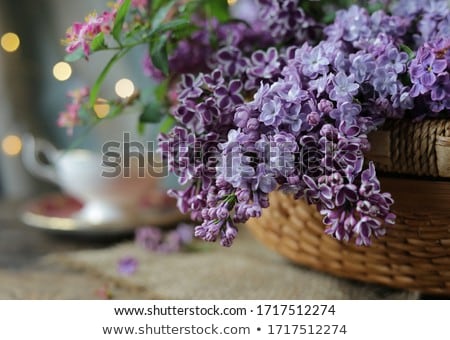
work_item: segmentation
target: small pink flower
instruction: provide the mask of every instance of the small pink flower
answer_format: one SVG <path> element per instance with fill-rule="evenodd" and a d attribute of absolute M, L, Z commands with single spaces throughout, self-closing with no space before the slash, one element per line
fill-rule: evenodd
<path fill-rule="evenodd" d="M 61 112 L 58 119 L 57 123 L 59 127 L 62 127 L 67 128 L 67 134 L 72 136 L 73 132 L 73 128 L 81 123 L 78 113 L 80 108 L 80 104 L 77 104 L 71 103 L 66 106 L 66 111 Z"/>
<path fill-rule="evenodd" d="M 88 87 L 81 87 L 83 88 L 76 89 L 67 93 L 67 97 L 71 98 L 71 102 L 66 105 L 65 111 L 61 112 L 58 117 L 57 126 L 67 128 L 68 135 L 72 135 L 74 127 L 81 124 L 81 120 L 79 116 L 79 112 L 83 103 L 89 96 L 89 91 L 90 91 Z"/>
<path fill-rule="evenodd" d="M 73 103 L 80 103 L 89 96 L 89 91 L 91 90 L 87 87 L 83 87 L 68 92 L 67 95 L 70 99 L 71 98 Z"/>
<path fill-rule="evenodd" d="M 90 45 L 95 36 L 101 32 L 109 33 L 111 30 L 111 25 L 115 17 L 115 9 L 111 12 L 105 12 L 99 16 L 94 12 L 89 15 L 85 18 L 85 22 L 76 22 L 66 31 L 66 38 L 63 42 L 66 46 L 66 53 L 72 53 L 79 48 L 82 47 L 85 57 L 90 56 Z"/>

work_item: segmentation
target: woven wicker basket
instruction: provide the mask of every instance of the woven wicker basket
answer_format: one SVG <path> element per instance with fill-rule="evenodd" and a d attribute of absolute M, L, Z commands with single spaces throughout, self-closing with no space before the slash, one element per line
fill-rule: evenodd
<path fill-rule="evenodd" d="M 393 209 L 397 216 L 397 224 L 388 228 L 387 235 L 377 240 L 369 247 L 359 247 L 351 243 L 340 242 L 325 234 L 321 217 L 314 206 L 310 206 L 300 199 L 296 201 L 280 192 L 272 193 L 270 198 L 271 206 L 265 210 L 261 218 L 250 220 L 247 225 L 254 235 L 266 245 L 295 262 L 319 270 L 339 276 L 434 294 L 450 294 L 450 121 L 442 120 L 431 120 L 420 123 L 394 122 L 386 124 L 384 130 L 371 135 L 373 148 L 368 157 L 376 162 L 378 171 L 397 174 L 397 177 L 380 176 L 383 190 L 391 192 L 395 200 Z M 423 177 L 412 177 L 403 175 L 414 175 Z"/>

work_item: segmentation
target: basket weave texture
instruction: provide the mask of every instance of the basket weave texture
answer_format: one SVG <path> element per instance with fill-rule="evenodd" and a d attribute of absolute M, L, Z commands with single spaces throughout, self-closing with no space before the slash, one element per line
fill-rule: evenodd
<path fill-rule="evenodd" d="M 398 123 L 387 124 L 385 130 L 371 137 L 374 148 L 368 157 L 376 162 L 377 168 L 391 173 L 428 176 L 424 178 L 417 177 L 411 178 L 380 176 L 383 191 L 390 191 L 395 201 L 393 209 L 397 215 L 396 224 L 388 227 L 387 235 L 375 241 L 370 247 L 362 247 L 349 243 L 340 242 L 325 234 L 322 219 L 315 206 L 311 206 L 302 200 L 296 200 L 280 192 L 273 192 L 270 197 L 271 206 L 264 211 L 262 217 L 248 221 L 247 225 L 254 235 L 267 246 L 288 258 L 296 263 L 335 275 L 373 283 L 378 283 L 393 287 L 414 290 L 434 294 L 450 294 L 450 181 L 446 178 L 450 176 L 450 121 L 437 120 L 418 123 Z"/>

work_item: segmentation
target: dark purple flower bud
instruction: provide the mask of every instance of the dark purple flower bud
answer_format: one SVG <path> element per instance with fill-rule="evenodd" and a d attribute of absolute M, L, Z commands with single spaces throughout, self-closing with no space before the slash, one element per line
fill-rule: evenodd
<path fill-rule="evenodd" d="M 230 247 L 232 244 L 237 235 L 238 231 L 236 227 L 232 224 L 232 222 L 228 220 L 226 223 L 224 230 L 222 231 L 221 238 L 221 245 L 226 247 Z"/>
<path fill-rule="evenodd" d="M 321 99 L 318 104 L 318 109 L 325 114 L 329 114 L 334 108 L 334 106 L 332 102 L 326 99 Z"/>
<path fill-rule="evenodd" d="M 236 193 L 237 199 L 239 203 L 247 203 L 250 199 L 250 190 L 243 188 L 238 188 L 236 191 Z"/>
<path fill-rule="evenodd" d="M 256 130 L 258 129 L 260 124 L 257 118 L 250 118 L 247 123 L 247 129 L 252 130 Z"/>

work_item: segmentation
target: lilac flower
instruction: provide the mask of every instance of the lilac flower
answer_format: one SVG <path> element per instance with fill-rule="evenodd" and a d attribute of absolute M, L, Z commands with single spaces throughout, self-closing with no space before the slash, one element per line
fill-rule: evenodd
<path fill-rule="evenodd" d="M 431 99 L 434 101 L 441 101 L 445 99 L 450 97 L 450 78 L 449 73 L 442 73 L 437 76 L 436 81 L 431 91 Z"/>
<path fill-rule="evenodd" d="M 276 49 L 272 47 L 267 50 L 266 52 L 259 50 L 252 54 L 251 59 L 252 66 L 250 66 L 248 73 L 253 76 L 257 78 L 263 78 L 270 79 L 279 74 L 280 70 L 280 63 L 278 59 L 278 53 Z"/>
<path fill-rule="evenodd" d="M 299 1 L 257 0 L 258 18 L 253 18 L 255 26 L 248 28 L 243 25 L 212 23 L 211 28 L 217 34 L 218 48 L 208 47 L 208 58 L 203 61 L 209 68 L 202 76 L 198 70 L 181 80 L 177 105 L 173 111 L 180 125 L 173 128 L 180 136 L 169 133 L 161 138 L 172 147 L 165 146 L 169 167 L 187 187 L 174 193 L 179 208 L 199 221 L 194 234 L 208 241 L 218 241 L 225 246 L 230 246 L 237 234 L 236 224 L 261 215 L 263 209 L 269 205 L 268 193 L 279 188 L 316 205 L 327 227 L 325 232 L 341 240 L 354 239 L 359 245 L 369 245 L 371 238 L 383 236 L 386 223 L 393 223 L 395 217 L 390 211 L 393 200 L 389 194 L 383 192 L 372 162 L 365 168 L 364 154 L 370 147 L 367 134 L 381 126 L 387 118 L 415 118 L 413 109 L 420 106 L 424 116 L 437 115 L 450 106 L 449 85 L 450 42 L 445 36 L 447 19 L 440 0 L 402 1 L 405 8 L 396 7 L 397 16 L 380 10 L 371 14 L 356 5 L 337 13 L 334 23 L 324 28 L 327 38 L 318 44 L 316 32 L 319 27 L 299 7 Z M 215 156 L 204 160 L 193 156 L 199 154 L 192 146 L 197 142 L 207 145 Z M 416 54 L 410 64 L 401 44 L 407 44 Z M 258 39 L 251 39 L 264 31 L 264 42 L 270 41 L 269 45 L 261 46 Z M 208 46 L 208 34 L 203 33 L 198 36 L 204 46 Z M 175 235 L 171 242 L 177 244 Z"/>
<path fill-rule="evenodd" d="M 387 47 L 385 53 L 381 56 L 380 56 L 378 61 L 380 66 L 386 66 L 389 70 L 393 70 L 396 74 L 405 72 L 406 68 L 406 64 L 408 61 L 408 57 L 407 53 L 403 52 L 399 52 L 397 48 L 391 45 L 392 46 Z"/>
<path fill-rule="evenodd" d="M 197 98 L 201 96 L 203 92 L 201 88 L 203 81 L 201 77 L 196 77 L 192 74 L 184 74 L 182 77 L 180 84 L 180 91 L 177 97 L 181 100 L 191 98 Z"/>
<path fill-rule="evenodd" d="M 356 54 L 353 59 L 352 64 L 350 69 L 352 74 L 354 74 L 356 82 L 361 83 L 369 79 L 373 73 L 376 65 L 373 55 L 369 54 Z"/>
<path fill-rule="evenodd" d="M 257 172 L 255 170 L 249 163 L 250 160 L 246 157 L 242 155 L 240 148 L 236 148 L 231 152 L 222 156 L 222 157 L 217 168 L 217 174 L 222 177 L 235 188 L 241 187 L 245 184 L 247 180 L 253 178 Z"/>
<path fill-rule="evenodd" d="M 276 98 L 266 101 L 262 107 L 261 116 L 260 114 L 259 120 L 268 126 L 272 126 L 270 125 L 277 126 L 281 122 L 283 113 L 282 108 L 282 104 L 281 100 L 277 97 L 274 97 Z"/>
<path fill-rule="evenodd" d="M 130 276 L 134 274 L 137 270 L 139 264 L 137 259 L 132 257 L 124 257 L 120 259 L 119 260 L 117 266 L 117 271 L 122 275 L 126 276 Z"/>
<path fill-rule="evenodd" d="M 358 84 L 354 82 L 354 75 L 346 76 L 343 72 L 339 72 L 333 79 L 332 82 L 333 86 L 329 94 L 330 99 L 340 102 L 351 101 L 353 96 L 358 92 L 359 86 Z"/>
<path fill-rule="evenodd" d="M 208 125 L 212 123 L 215 119 L 219 118 L 220 115 L 219 110 L 217 106 L 215 101 L 211 98 L 207 98 L 204 102 L 199 103 L 196 107 L 196 112 L 201 115 L 203 125 Z"/>
<path fill-rule="evenodd" d="M 378 91 L 380 95 L 384 97 L 388 95 L 395 95 L 398 89 L 397 74 L 394 72 L 387 69 L 383 67 L 380 67 L 375 70 L 373 77 L 372 83 L 376 91 Z"/>
<path fill-rule="evenodd" d="M 247 61 L 243 58 L 242 53 L 239 49 L 234 47 L 230 46 L 222 49 L 218 51 L 216 56 L 219 64 L 222 68 L 225 74 L 233 77 L 238 75 L 244 72 L 247 66 Z"/>
<path fill-rule="evenodd" d="M 369 21 L 369 17 L 365 9 L 363 9 L 353 4 L 348 10 L 341 10 L 337 12 L 336 17 L 335 23 L 329 26 L 324 30 L 331 40 L 336 41 L 343 39 L 344 41 L 351 42 L 355 41 L 361 37 L 366 35 L 369 30 L 368 25 Z"/>
<path fill-rule="evenodd" d="M 304 74 L 312 79 L 316 78 L 320 74 L 325 74 L 328 70 L 328 66 L 330 62 L 326 56 L 321 46 L 319 45 L 311 50 L 309 53 L 304 54 L 302 59 L 303 69 Z"/>
<path fill-rule="evenodd" d="M 221 231 L 222 235 L 221 236 L 221 245 L 226 247 L 230 247 L 232 244 L 234 239 L 236 238 L 238 231 L 236 227 L 228 221 L 227 222 L 225 228 Z"/>
<path fill-rule="evenodd" d="M 162 233 L 160 229 L 155 227 L 142 227 L 137 229 L 135 235 L 135 240 L 138 245 L 143 248 L 148 250 L 152 250 L 152 251 L 156 250 L 162 241 L 163 237 Z"/>
<path fill-rule="evenodd" d="M 240 80 L 232 80 L 228 86 L 222 85 L 217 88 L 214 92 L 217 99 L 218 108 L 223 109 L 227 108 L 231 105 L 237 105 L 243 103 L 243 98 L 241 94 L 240 95 L 243 86 Z"/>
<path fill-rule="evenodd" d="M 361 105 L 349 102 L 343 102 L 338 105 L 338 108 L 331 110 L 330 115 L 329 113 L 330 116 L 338 121 L 340 121 L 355 122 L 360 113 L 361 113 L 362 109 Z"/>
<path fill-rule="evenodd" d="M 437 59 L 435 55 L 428 49 L 425 47 L 420 49 L 416 57 L 413 61 L 411 65 L 410 72 L 411 78 L 416 88 L 415 92 L 413 89 L 413 96 L 416 96 L 420 93 L 426 93 L 436 81 L 437 75 L 442 72 L 447 68 L 447 64 L 446 60 L 442 59 Z"/>
<path fill-rule="evenodd" d="M 175 230 L 170 231 L 164 234 L 159 228 L 148 226 L 139 228 L 136 232 L 135 239 L 136 244 L 146 250 L 154 252 L 170 253 L 180 251 L 182 247 L 192 242 L 194 231 L 193 226 L 184 223 L 180 223 Z"/>
<path fill-rule="evenodd" d="M 221 70 L 220 70 L 217 69 L 212 72 L 203 76 L 204 82 L 204 83 L 212 89 L 214 89 L 218 86 L 223 84 L 224 82 L 223 74 L 222 74 Z"/>

